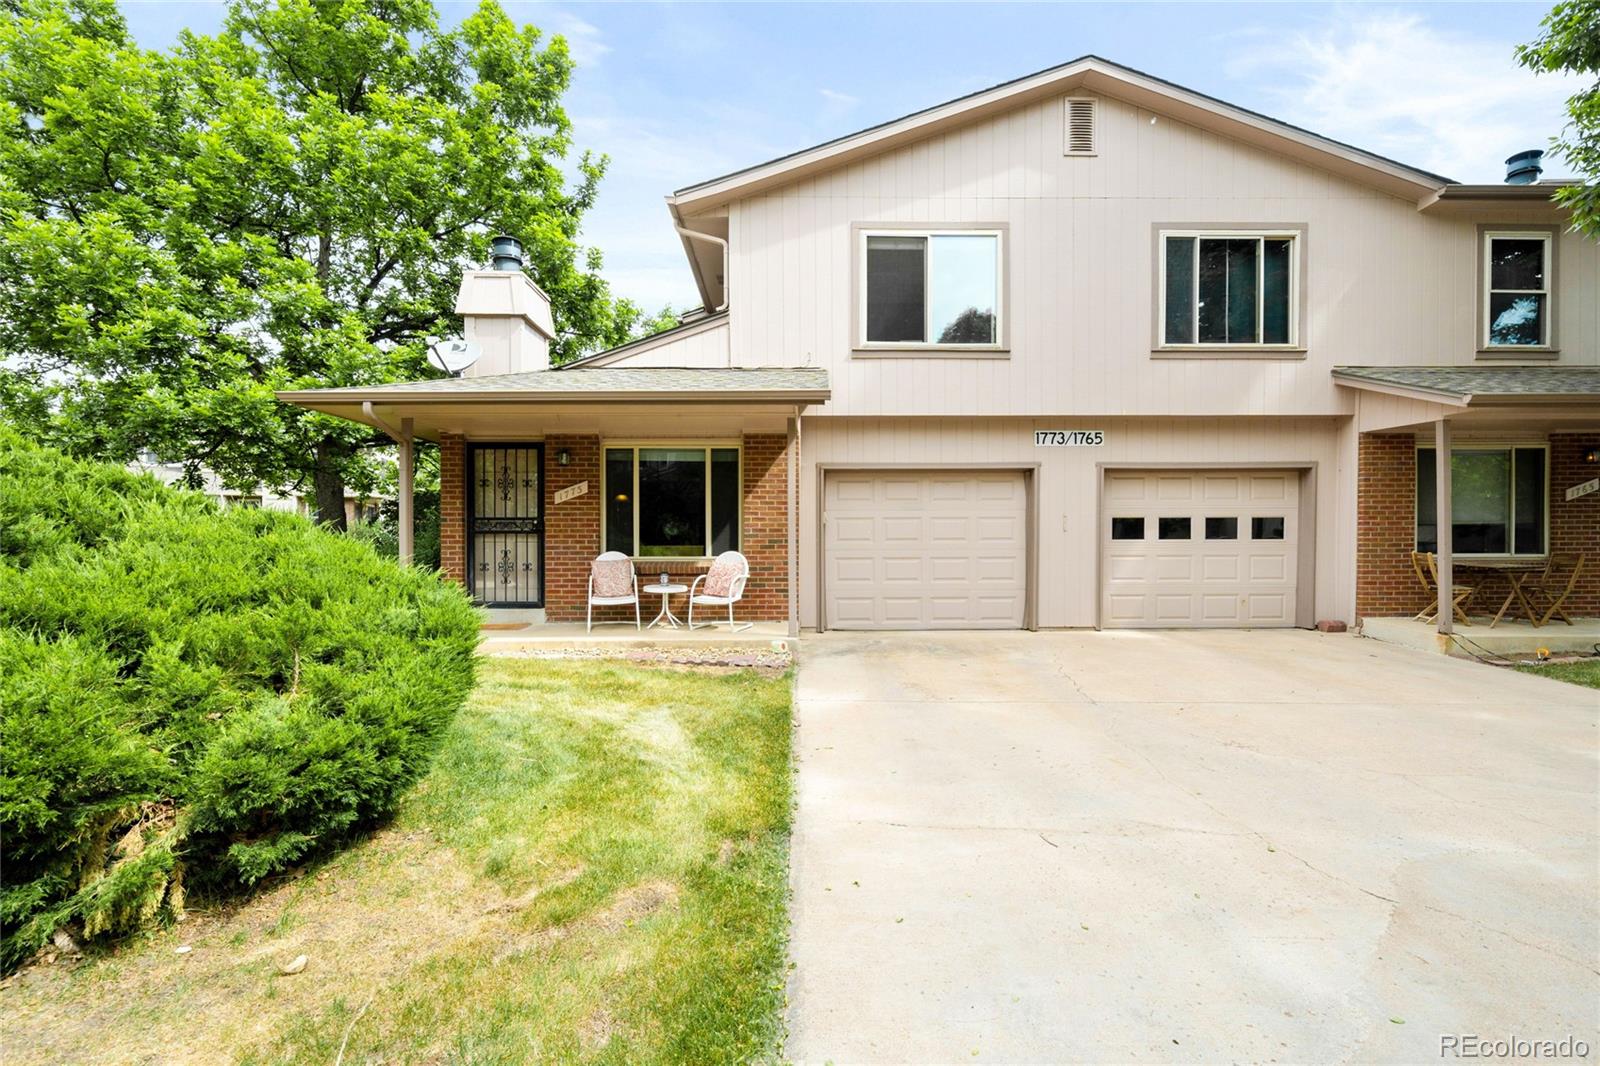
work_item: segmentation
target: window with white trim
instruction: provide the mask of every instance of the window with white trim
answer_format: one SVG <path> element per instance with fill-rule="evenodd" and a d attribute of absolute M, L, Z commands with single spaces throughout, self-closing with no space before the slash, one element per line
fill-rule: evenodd
<path fill-rule="evenodd" d="M 670 445 L 607 445 L 604 450 L 602 483 L 605 550 L 617 550 L 634 557 L 701 558 L 740 548 L 741 449 L 733 445 Z"/>
<path fill-rule="evenodd" d="M 1551 233 L 1536 232 L 1485 232 L 1484 237 L 1484 348 L 1515 348 L 1546 347 L 1550 345 Z"/>
<path fill-rule="evenodd" d="M 911 230 L 886 231 L 863 231 L 860 250 L 860 343 L 862 347 L 997 348 L 1001 343 L 1002 234 L 997 230 Z"/>
<path fill-rule="evenodd" d="M 1544 445 L 1497 445 L 1473 443 L 1451 449 L 1452 549 L 1453 555 L 1542 556 L 1547 552 L 1548 526 L 1548 451 Z M 1437 550 L 1437 510 L 1436 449 L 1419 446 L 1416 457 L 1416 550 L 1430 552 Z"/>
<path fill-rule="evenodd" d="M 1239 232 L 1162 230 L 1160 268 L 1160 346 L 1182 348 L 1294 347 L 1298 345 L 1299 234 L 1295 232 Z"/>

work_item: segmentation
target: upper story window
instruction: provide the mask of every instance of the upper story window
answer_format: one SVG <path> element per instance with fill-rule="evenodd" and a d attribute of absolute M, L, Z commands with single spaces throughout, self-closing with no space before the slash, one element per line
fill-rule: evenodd
<path fill-rule="evenodd" d="M 1163 230 L 1160 234 L 1160 346 L 1182 348 L 1297 347 L 1299 343 L 1299 232 L 1236 232 Z"/>
<path fill-rule="evenodd" d="M 861 236 L 860 346 L 869 348 L 996 349 L 1002 347 L 1002 233 L 999 229 L 863 230 Z"/>
<path fill-rule="evenodd" d="M 1548 232 L 1512 232 L 1488 231 L 1483 234 L 1483 275 L 1485 319 L 1483 325 L 1483 345 L 1487 349 L 1545 348 L 1550 346 L 1551 247 L 1552 234 Z"/>

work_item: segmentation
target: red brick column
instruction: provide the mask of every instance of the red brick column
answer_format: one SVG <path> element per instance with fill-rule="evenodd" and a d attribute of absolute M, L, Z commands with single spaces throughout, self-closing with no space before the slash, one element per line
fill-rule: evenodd
<path fill-rule="evenodd" d="M 1357 568 L 1356 617 L 1414 614 L 1424 606 L 1425 594 L 1416 579 L 1409 556 L 1415 547 L 1416 439 L 1408 434 L 1365 434 L 1359 438 L 1357 500 Z"/>
<path fill-rule="evenodd" d="M 1586 451 L 1600 449 L 1600 434 L 1583 434 L 1551 434 L 1550 439 L 1550 551 L 1555 552 L 1574 552 L 1585 554 L 1584 571 L 1564 608 L 1570 616 L 1600 616 L 1600 492 L 1569 501 L 1565 499 L 1566 489 L 1600 476 L 1600 464 L 1584 463 Z"/>
<path fill-rule="evenodd" d="M 544 607 L 548 621 L 581 621 L 585 618 L 589 564 L 601 550 L 601 513 L 603 494 L 599 437 L 595 436 L 549 436 L 544 443 L 544 544 L 545 576 Z M 589 485 L 587 493 L 559 504 L 553 498 L 558 491 L 586 481 Z M 625 612 L 616 607 L 596 609 L 596 618 L 613 619 L 632 615 L 631 606 Z M 564 466 L 558 460 L 563 451 L 570 455 L 570 462 Z"/>
<path fill-rule="evenodd" d="M 746 435 L 743 439 L 743 479 L 741 549 L 750 563 L 751 577 L 737 613 L 748 620 L 783 621 L 788 617 L 788 505 L 787 482 L 789 470 L 786 435 Z"/>
<path fill-rule="evenodd" d="M 440 566 L 447 577 L 466 586 L 465 557 L 466 494 L 465 489 L 465 437 L 452 434 L 441 434 L 439 445 L 440 477 Z"/>

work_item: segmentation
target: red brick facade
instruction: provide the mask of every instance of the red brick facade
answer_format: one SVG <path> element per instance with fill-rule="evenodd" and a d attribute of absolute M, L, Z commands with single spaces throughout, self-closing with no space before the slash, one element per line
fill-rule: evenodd
<path fill-rule="evenodd" d="M 1551 434 L 1550 439 L 1550 528 L 1551 550 L 1557 552 L 1579 552 L 1585 555 L 1584 570 L 1566 608 L 1568 615 L 1600 616 L 1600 493 L 1593 493 L 1572 501 L 1565 500 L 1566 489 L 1600 476 L 1600 463 L 1586 463 L 1585 453 L 1600 452 L 1600 433 L 1582 434 Z"/>
<path fill-rule="evenodd" d="M 465 585 L 465 439 L 460 435 L 440 434 L 440 566 L 442 571 L 454 581 Z"/>
<path fill-rule="evenodd" d="M 601 550 L 602 477 L 599 436 L 549 436 L 544 443 L 544 512 L 545 615 L 552 622 L 582 621 L 586 617 L 589 564 Z M 751 565 L 751 579 L 734 615 L 741 621 L 782 621 L 788 617 L 787 542 L 788 535 L 786 437 L 782 435 L 755 435 L 743 437 L 741 549 Z M 454 580 L 465 581 L 465 543 L 464 440 L 446 435 L 441 442 L 441 566 Z M 656 581 L 662 569 L 686 586 L 708 567 L 709 563 L 642 561 L 637 565 L 641 586 Z M 632 619 L 632 606 L 596 608 L 595 620 Z M 588 481 L 587 493 L 559 504 L 553 499 L 558 491 Z M 646 622 L 660 609 L 660 597 L 644 595 L 641 607 Z M 681 618 L 687 615 L 685 597 L 674 596 L 673 611 Z M 570 457 L 567 465 L 558 461 L 563 451 Z"/>
<path fill-rule="evenodd" d="M 589 564 L 601 550 L 601 509 L 603 501 L 599 437 L 592 436 L 547 436 L 544 447 L 545 613 L 549 621 L 582 621 L 585 617 Z M 553 497 L 558 491 L 586 481 L 590 484 L 587 493 L 557 505 Z M 597 608 L 596 620 L 632 617 L 632 608 Z M 561 465 L 558 458 L 564 450 L 571 457 L 568 465 Z"/>
<path fill-rule="evenodd" d="M 1367 434 L 1360 439 L 1357 498 L 1357 585 L 1356 612 L 1358 617 L 1412 614 L 1422 609 L 1426 596 L 1414 575 L 1410 560 L 1415 538 L 1416 439 L 1410 434 Z M 1564 494 L 1569 487 L 1600 475 L 1600 465 L 1584 463 L 1584 453 L 1600 447 L 1600 434 L 1552 434 L 1549 439 L 1550 457 L 1549 547 L 1552 552 L 1577 552 L 1586 555 L 1584 575 L 1567 606 L 1569 615 L 1600 615 L 1600 492 L 1568 502 Z M 1480 614 L 1498 607 L 1507 592 L 1502 579 L 1476 571 L 1471 580 L 1476 592 L 1471 610 Z"/>
<path fill-rule="evenodd" d="M 1409 555 L 1415 548 L 1415 440 L 1414 436 L 1366 434 L 1359 441 L 1357 497 L 1357 617 L 1414 614 L 1423 608 L 1425 595 L 1414 574 Z"/>

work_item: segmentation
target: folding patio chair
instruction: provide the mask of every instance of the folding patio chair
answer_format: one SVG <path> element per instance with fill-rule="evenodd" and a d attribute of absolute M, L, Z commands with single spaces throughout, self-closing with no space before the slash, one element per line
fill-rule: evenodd
<path fill-rule="evenodd" d="M 1557 615 L 1570 626 L 1573 622 L 1563 609 L 1563 605 L 1576 586 L 1583 569 L 1585 555 L 1581 553 L 1552 553 L 1542 574 L 1524 581 L 1522 589 L 1534 610 L 1545 612 L 1533 624 L 1538 627 L 1548 623 Z"/>
<path fill-rule="evenodd" d="M 1439 596 L 1437 564 L 1435 554 L 1412 551 L 1411 558 L 1414 572 L 1423 588 L 1430 598 L 1429 605 L 1413 617 L 1429 623 L 1435 622 L 1439 609 Z M 1474 587 L 1455 584 L 1452 591 L 1453 616 L 1464 625 L 1469 625 L 1470 621 L 1462 606 L 1474 595 Z"/>

